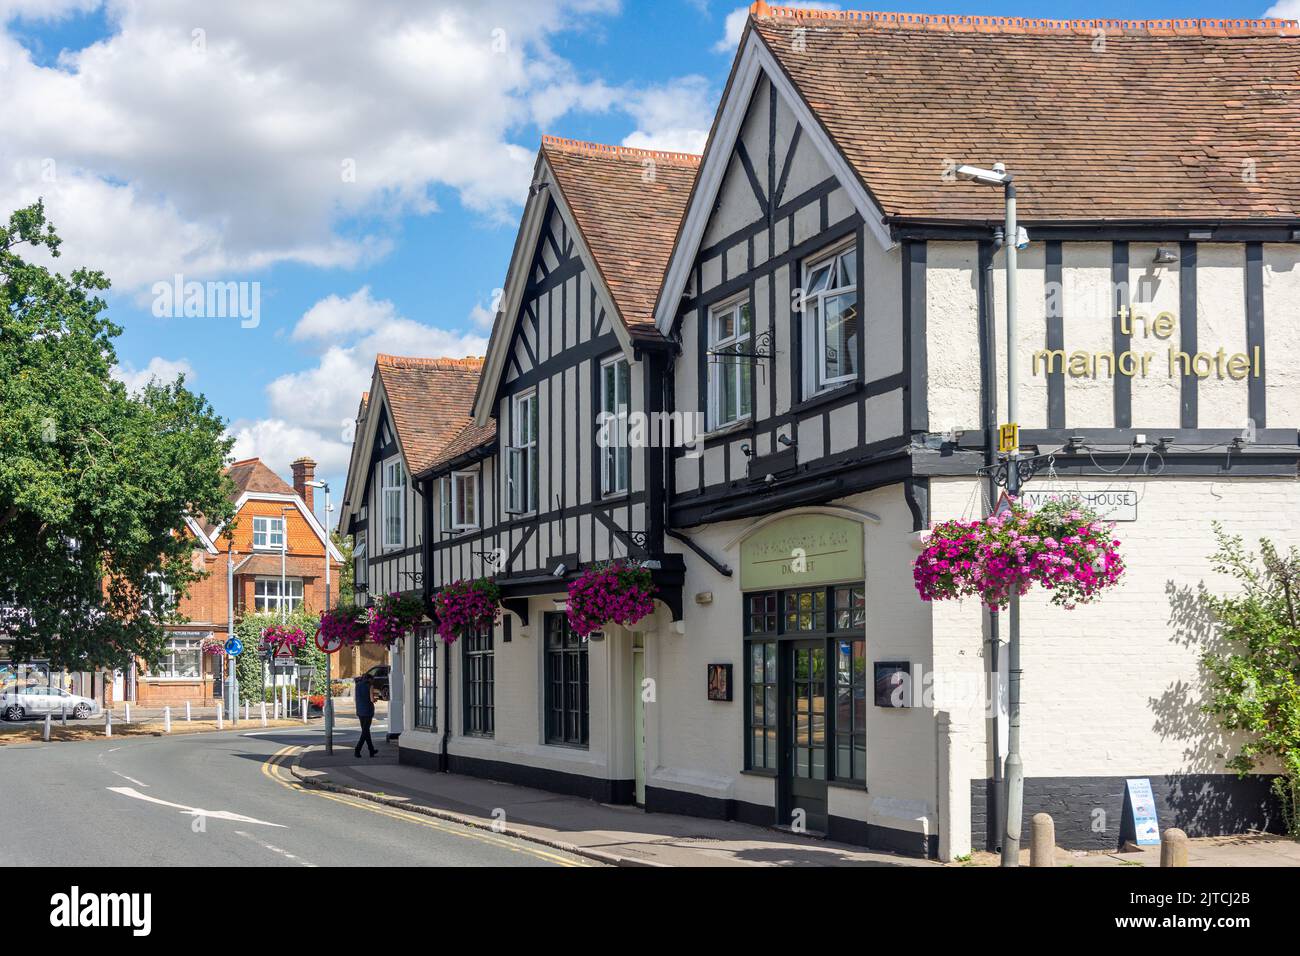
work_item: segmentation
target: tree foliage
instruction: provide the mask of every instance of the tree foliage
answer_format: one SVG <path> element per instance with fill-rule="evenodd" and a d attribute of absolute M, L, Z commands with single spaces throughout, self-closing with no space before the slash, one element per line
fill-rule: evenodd
<path fill-rule="evenodd" d="M 1227 765 L 1243 775 L 1273 760 L 1283 769 L 1274 789 L 1283 805 L 1288 831 L 1300 838 L 1300 658 L 1300 552 L 1294 547 L 1284 554 L 1268 539 L 1260 539 L 1258 554 L 1247 552 L 1240 536 L 1228 536 L 1217 523 L 1213 526 L 1219 547 L 1213 558 L 1215 570 L 1238 580 L 1242 589 L 1234 595 L 1212 598 L 1211 604 L 1230 652 L 1206 654 L 1201 658 L 1211 678 L 1211 698 L 1205 705 L 1206 712 L 1216 716 L 1226 729 L 1244 732 L 1248 738 Z"/>
<path fill-rule="evenodd" d="M 174 612 L 176 601 L 201 574 L 191 565 L 192 540 L 185 531 L 184 516 L 206 515 L 212 522 L 229 520 L 233 509 L 222 467 L 230 447 L 222 421 L 203 397 L 185 388 L 183 377 L 170 384 L 153 383 L 133 395 L 110 374 L 117 361 L 113 341 L 123 330 L 108 319 L 103 294 L 111 285 L 102 272 L 78 269 L 65 276 L 23 256 L 24 251 L 58 258 L 61 242 L 39 203 L 14 212 L 0 231 L 0 630 L 14 640 L 13 655 L 20 660 L 48 658 L 55 667 L 126 666 L 134 656 L 156 661 L 165 643 L 162 625 Z"/>

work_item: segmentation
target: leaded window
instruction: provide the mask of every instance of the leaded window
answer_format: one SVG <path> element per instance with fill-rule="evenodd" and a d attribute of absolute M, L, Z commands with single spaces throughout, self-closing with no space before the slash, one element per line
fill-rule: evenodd
<path fill-rule="evenodd" d="M 415 629 L 416 657 L 416 676 L 415 724 L 418 729 L 437 730 L 436 709 L 436 652 L 437 648 L 436 631 L 433 625 L 422 625 Z"/>
<path fill-rule="evenodd" d="M 545 616 L 546 645 L 545 650 L 545 677 L 546 743 L 586 747 L 589 739 L 589 699 L 588 638 L 571 630 L 565 613 L 547 612 Z"/>
<path fill-rule="evenodd" d="M 491 737 L 494 733 L 494 632 L 491 626 L 472 631 L 463 638 L 464 708 L 464 733 Z"/>

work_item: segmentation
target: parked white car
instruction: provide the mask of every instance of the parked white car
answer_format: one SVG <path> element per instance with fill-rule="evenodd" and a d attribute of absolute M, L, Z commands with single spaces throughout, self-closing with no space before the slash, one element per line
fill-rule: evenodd
<path fill-rule="evenodd" d="M 92 699 L 74 695 L 60 688 L 41 685 L 8 685 L 0 695 L 0 712 L 6 720 L 15 721 L 31 717 L 42 717 L 47 714 L 59 716 L 66 712 L 67 716 L 83 720 L 101 711 L 99 705 Z"/>

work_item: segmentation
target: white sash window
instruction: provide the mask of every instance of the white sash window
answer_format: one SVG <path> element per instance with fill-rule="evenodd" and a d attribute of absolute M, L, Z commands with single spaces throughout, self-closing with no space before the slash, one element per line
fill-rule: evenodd
<path fill-rule="evenodd" d="M 815 261 L 804 269 L 803 304 L 805 319 L 805 370 L 810 394 L 856 380 L 859 376 L 858 355 L 861 322 L 857 305 L 856 249 L 852 246 Z"/>
<path fill-rule="evenodd" d="M 601 413 L 598 436 L 602 454 L 602 495 L 607 496 L 626 493 L 629 487 L 630 451 L 628 440 L 628 418 L 630 407 L 630 368 L 626 358 L 620 356 L 602 363 L 601 376 Z"/>
<path fill-rule="evenodd" d="M 537 511 L 538 499 L 538 412 L 537 394 L 535 390 L 514 397 L 511 419 L 511 446 L 507 450 L 507 498 L 509 509 L 514 514 L 527 514 Z"/>

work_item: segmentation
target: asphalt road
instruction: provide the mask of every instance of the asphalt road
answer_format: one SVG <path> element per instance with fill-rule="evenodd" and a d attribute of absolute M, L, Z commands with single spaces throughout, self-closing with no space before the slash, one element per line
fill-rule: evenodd
<path fill-rule="evenodd" d="M 257 731 L 10 745 L 0 748 L 0 833 L 0 866 L 409 866 L 546 866 L 587 865 L 585 861 L 542 846 L 341 795 L 302 788 L 285 766 L 294 747 L 322 741 L 321 729 Z M 349 747 L 356 741 L 355 724 L 342 721 L 335 740 Z"/>

